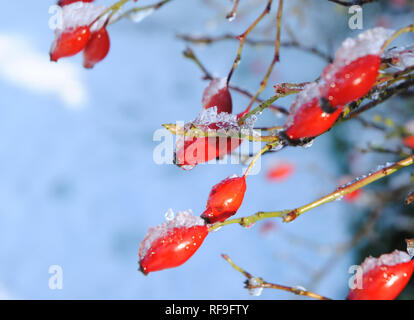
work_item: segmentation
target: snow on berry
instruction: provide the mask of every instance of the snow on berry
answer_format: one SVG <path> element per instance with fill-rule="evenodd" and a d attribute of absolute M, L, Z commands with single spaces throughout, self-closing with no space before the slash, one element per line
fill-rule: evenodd
<path fill-rule="evenodd" d="M 346 299 L 353 300 L 393 300 L 398 296 L 407 284 L 414 270 L 414 261 L 412 261 L 410 255 L 403 251 L 395 250 L 394 252 L 382 255 L 378 258 L 369 257 L 365 259 L 361 266 L 363 274 L 360 280 L 356 275 L 355 281 L 356 287 L 350 290 Z M 359 287 L 357 282 L 363 280 Z"/>
<path fill-rule="evenodd" d="M 98 16 L 103 13 L 106 7 L 89 2 L 83 2 L 79 1 L 63 6 L 62 9 L 61 21 L 55 31 L 55 39 L 52 44 L 50 52 L 50 57 L 52 61 L 57 61 L 61 58 L 75 55 L 84 49 L 88 43 L 91 37 L 91 33 L 100 30 L 105 25 L 108 15 L 105 15 L 93 23 Z"/>
<path fill-rule="evenodd" d="M 77 2 L 67 5 L 62 8 L 62 25 L 56 30 L 64 30 L 71 29 L 83 26 L 87 26 L 91 24 L 97 17 L 105 11 L 106 6 L 102 5 L 98 5 L 90 2 Z M 90 31 L 93 32 L 98 30 L 102 28 L 107 20 L 108 14 L 106 14 L 98 20 L 91 26 Z"/>
<path fill-rule="evenodd" d="M 385 42 L 395 31 L 381 27 L 377 27 L 361 33 L 355 38 L 347 38 L 336 52 L 334 62 L 324 75 L 324 79 L 330 80 L 335 74 L 338 71 L 353 61 L 357 60 L 359 58 L 369 55 L 381 56 L 381 48 Z"/>
<path fill-rule="evenodd" d="M 195 252 L 203 242 L 208 233 L 208 229 L 203 219 L 197 216 L 193 216 L 191 210 L 178 212 L 175 216 L 170 208 L 166 215 L 167 221 L 162 224 L 155 227 L 151 227 L 148 231 L 144 239 L 140 244 L 139 251 L 139 258 L 140 270 L 145 274 L 151 272 L 179 266 L 188 260 Z"/>
<path fill-rule="evenodd" d="M 244 134 L 255 134 L 252 130 L 253 121 L 246 123 L 240 128 L 238 124 L 238 115 L 222 112 L 218 113 L 216 106 L 206 109 L 202 109 L 196 119 L 188 123 L 184 127 L 185 131 L 195 128 L 199 129 L 208 135 L 210 133 L 215 135 L 217 133 L 227 137 L 198 137 L 184 136 L 179 138 L 176 143 L 176 149 L 174 155 L 174 163 L 183 169 L 190 170 L 197 165 L 225 155 L 237 148 L 241 144 L 241 139 L 238 139 L 240 132 Z"/>
<path fill-rule="evenodd" d="M 208 198 L 205 212 L 200 216 L 209 223 L 221 222 L 236 214 L 241 205 L 242 204 L 246 189 L 246 183 L 245 176 L 240 177 L 236 176 L 232 176 L 223 180 L 212 188 Z"/>
<path fill-rule="evenodd" d="M 202 98 L 202 103 L 204 110 L 212 107 L 217 107 L 217 112 L 220 113 L 225 112 L 231 115 L 232 111 L 232 99 L 227 84 L 227 78 L 216 78 L 211 80 L 209 84 L 204 91 Z"/>
<path fill-rule="evenodd" d="M 414 45 L 409 45 L 411 46 L 399 47 L 394 47 L 386 51 L 387 52 L 383 55 L 385 59 L 390 60 L 389 64 L 392 66 L 397 68 L 401 70 L 414 66 Z"/>

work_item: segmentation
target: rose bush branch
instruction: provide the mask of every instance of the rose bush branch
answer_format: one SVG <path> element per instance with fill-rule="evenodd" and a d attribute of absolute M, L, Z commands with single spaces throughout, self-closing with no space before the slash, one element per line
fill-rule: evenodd
<path fill-rule="evenodd" d="M 268 218 L 282 218 L 284 222 L 291 222 L 304 213 L 313 209 L 323 204 L 331 202 L 341 198 L 345 195 L 351 193 L 391 174 L 414 163 L 414 154 L 394 164 L 387 166 L 367 175 L 367 176 L 353 182 L 346 186 L 341 187 L 329 194 L 317 200 L 295 209 L 278 211 L 264 212 L 260 211 L 250 216 L 229 220 L 209 226 L 210 231 L 214 230 L 220 227 L 231 224 L 239 224 L 242 226 L 246 227 L 260 220 Z"/>
<path fill-rule="evenodd" d="M 241 55 L 242 51 L 246 38 L 249 34 L 257 25 L 270 11 L 273 0 L 268 0 L 265 8 L 258 18 L 256 18 L 252 24 L 239 36 L 237 38 L 239 41 L 239 46 L 237 50 L 236 57 L 231 68 L 229 73 L 227 77 L 227 83 L 229 83 L 233 74 L 241 59 Z"/>
<path fill-rule="evenodd" d="M 255 277 L 248 272 L 237 265 L 232 261 L 228 255 L 222 254 L 222 258 L 227 262 L 237 271 L 244 275 L 247 279 L 245 288 L 250 290 L 263 288 L 264 289 L 273 289 L 285 291 L 289 292 L 293 294 L 302 296 L 306 296 L 310 298 L 321 300 L 330 300 L 330 299 L 313 292 L 298 288 L 292 287 L 271 283 L 266 281 L 261 278 Z"/>
<path fill-rule="evenodd" d="M 280 59 L 279 50 L 280 52 L 280 45 L 281 27 L 281 23 L 283 7 L 283 0 L 279 0 L 279 4 L 277 13 L 276 22 L 276 34 L 274 44 L 274 53 L 273 58 L 260 84 L 259 88 L 251 100 L 246 110 L 250 110 L 251 107 L 256 100 L 266 87 L 267 85 L 268 80 L 272 72 L 275 65 Z"/>

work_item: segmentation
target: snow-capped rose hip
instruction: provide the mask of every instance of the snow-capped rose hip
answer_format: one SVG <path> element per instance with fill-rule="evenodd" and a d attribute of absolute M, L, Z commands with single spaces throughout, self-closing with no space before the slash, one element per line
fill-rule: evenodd
<path fill-rule="evenodd" d="M 326 82 L 326 92 L 324 92 L 324 96 L 333 107 L 346 104 L 362 97 L 367 94 L 375 83 L 378 76 L 381 63 L 381 58 L 377 55 L 366 55 L 351 62 L 340 69 L 333 75 L 327 76 L 331 71 L 325 71 L 323 75 Z M 330 66 L 326 69 L 329 70 Z"/>
<path fill-rule="evenodd" d="M 50 52 L 50 57 L 51 61 L 57 61 L 61 58 L 65 57 L 69 57 L 75 55 L 84 49 L 87 44 L 89 40 L 91 35 L 90 30 L 88 26 L 84 26 L 66 30 L 57 34 L 56 38 L 53 43 Z"/>
<path fill-rule="evenodd" d="M 205 212 L 200 216 L 210 224 L 223 221 L 236 213 L 242 204 L 246 189 L 246 183 L 245 176 L 240 177 L 229 177 L 219 183 L 213 187 L 209 195 Z"/>
<path fill-rule="evenodd" d="M 211 80 L 209 84 L 204 91 L 202 99 L 202 103 L 204 110 L 215 106 L 217 107 L 217 113 L 225 112 L 230 114 L 232 111 L 232 98 L 227 85 L 227 78 L 216 78 Z"/>
<path fill-rule="evenodd" d="M 299 108 L 291 112 L 285 125 L 285 134 L 290 140 L 295 141 L 307 138 L 312 138 L 318 136 L 327 131 L 332 127 L 338 118 L 342 111 L 343 107 L 338 107 L 331 113 L 324 111 L 321 106 L 318 98 L 313 98 L 313 99 L 300 106 Z"/>
<path fill-rule="evenodd" d="M 181 265 L 187 261 L 198 249 L 208 234 L 208 228 L 202 219 L 194 216 L 188 212 L 179 212 L 176 217 L 165 223 L 154 228 L 150 228 L 144 240 L 141 242 L 139 250 L 139 263 L 140 271 L 146 275 L 151 272 L 158 271 L 169 268 L 173 268 Z"/>
<path fill-rule="evenodd" d="M 370 257 L 365 259 L 361 266 L 363 272 L 362 279 L 357 279 L 358 273 L 355 275 L 354 288 L 349 291 L 347 298 L 349 300 L 392 300 L 396 298 L 406 286 L 410 279 L 414 270 L 414 262 L 406 252 L 396 250 L 389 254 L 385 254 L 377 258 Z M 358 280 L 359 282 L 359 289 L 358 286 Z"/>
<path fill-rule="evenodd" d="M 59 6 L 64 6 L 77 2 L 85 2 L 85 3 L 89 2 L 93 2 L 95 0 L 59 0 L 58 3 Z"/>
<path fill-rule="evenodd" d="M 93 68 L 95 64 L 103 60 L 107 55 L 109 51 L 110 47 L 110 41 L 108 33 L 105 26 L 97 31 L 93 32 L 89 41 L 84 50 L 83 55 L 83 66 L 86 68 Z"/>

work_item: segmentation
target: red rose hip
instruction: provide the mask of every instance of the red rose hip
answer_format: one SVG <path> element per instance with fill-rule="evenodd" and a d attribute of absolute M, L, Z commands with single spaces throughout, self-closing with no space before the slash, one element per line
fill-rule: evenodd
<path fill-rule="evenodd" d="M 324 111 L 321 107 L 318 98 L 314 98 L 299 107 L 299 108 L 291 113 L 285 125 L 285 133 L 288 138 L 293 141 L 308 138 L 312 138 L 318 136 L 327 131 L 332 127 L 338 118 L 342 111 L 342 107 L 338 107 L 331 113 Z"/>
<path fill-rule="evenodd" d="M 332 73 L 330 69 L 332 65 L 328 66 L 323 75 L 326 82 L 326 89 L 324 93 L 324 96 L 333 107 L 346 104 L 362 97 L 367 94 L 375 83 L 378 76 L 381 63 L 381 58 L 377 55 L 366 55 L 355 60 L 344 66 L 333 75 L 326 75 Z"/>
<path fill-rule="evenodd" d="M 110 41 L 108 33 L 105 26 L 97 31 L 93 32 L 89 41 L 84 50 L 83 57 L 83 66 L 86 68 L 93 68 L 95 64 L 103 60 L 107 55 L 109 51 L 110 47 Z"/>
<path fill-rule="evenodd" d="M 58 3 L 59 6 L 63 6 L 71 4 L 77 2 L 85 2 L 85 3 L 89 2 L 93 2 L 95 0 L 59 0 Z"/>
<path fill-rule="evenodd" d="M 217 107 L 217 113 L 225 112 L 228 113 L 232 113 L 232 98 L 227 85 L 227 78 L 216 78 L 212 80 L 204 91 L 202 99 L 202 103 L 204 110 L 215 106 Z"/>
<path fill-rule="evenodd" d="M 57 61 L 61 58 L 65 57 L 69 57 L 75 55 L 84 49 L 87 44 L 89 40 L 91 35 L 90 30 L 88 26 L 79 27 L 70 29 L 57 33 L 56 38 L 52 45 L 50 52 L 50 57 L 51 61 Z"/>
<path fill-rule="evenodd" d="M 378 258 L 374 258 L 370 257 L 366 259 L 361 266 L 363 271 L 361 287 L 358 289 L 358 279 L 355 279 L 356 288 L 350 290 L 347 297 L 348 300 L 392 300 L 396 298 L 406 286 L 410 279 L 414 270 L 414 260 L 410 260 L 410 256 L 405 252 L 395 250 L 393 253 L 385 254 Z"/>
<path fill-rule="evenodd" d="M 175 218 L 163 224 L 149 230 L 144 240 L 141 242 L 139 252 L 139 261 L 140 271 L 146 275 L 151 272 L 158 271 L 169 268 L 173 268 L 181 265 L 187 261 L 198 249 L 203 242 L 208 233 L 208 228 L 205 223 L 201 218 L 192 216 L 189 212 L 179 212 Z"/>

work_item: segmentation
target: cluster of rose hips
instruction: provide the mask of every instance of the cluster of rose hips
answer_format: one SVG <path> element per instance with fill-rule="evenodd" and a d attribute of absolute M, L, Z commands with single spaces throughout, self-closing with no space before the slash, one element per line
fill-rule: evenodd
<path fill-rule="evenodd" d="M 59 0 L 58 5 L 62 7 L 63 14 L 62 15 L 64 29 L 57 28 L 55 31 L 55 39 L 51 46 L 50 55 L 51 61 L 57 62 L 60 58 L 74 56 L 83 50 L 83 66 L 86 68 L 93 68 L 95 64 L 103 60 L 108 54 L 110 47 L 110 42 L 109 35 L 106 29 L 108 20 L 101 22 L 96 20 L 101 12 L 99 10 L 100 7 L 95 7 L 92 0 Z M 81 9 L 82 12 L 78 11 L 74 11 L 74 9 Z M 74 21 L 66 21 L 71 19 Z"/>
<path fill-rule="evenodd" d="M 291 107 L 283 131 L 279 134 L 290 144 L 302 144 L 327 131 L 334 125 L 346 105 L 365 96 L 375 84 L 381 67 L 382 45 L 390 34 L 390 30 L 382 28 L 375 28 L 360 35 L 351 47 L 346 40 L 337 52 L 334 61 L 325 67 L 319 81 L 310 83 L 304 87 Z M 185 137 L 184 142 L 176 148 L 174 162 L 183 169 L 190 169 L 197 165 L 228 154 L 238 148 L 242 141 L 236 138 L 228 138 L 224 143 L 220 143 L 220 138 L 198 137 L 191 138 Z M 227 83 L 224 79 L 214 79 L 206 89 L 203 96 L 203 107 L 206 109 L 217 106 L 217 113 L 232 113 L 232 102 Z M 209 123 L 205 130 L 216 130 L 220 127 L 215 123 Z M 237 115 L 238 121 L 249 111 L 248 109 Z M 377 38 L 375 44 L 371 43 L 373 37 Z M 350 51 L 354 53 L 348 55 Z"/>

